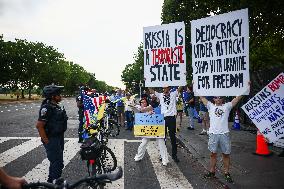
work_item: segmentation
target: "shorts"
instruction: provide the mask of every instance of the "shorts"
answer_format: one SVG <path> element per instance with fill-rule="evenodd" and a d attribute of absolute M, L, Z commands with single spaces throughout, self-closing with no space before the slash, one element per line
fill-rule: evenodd
<path fill-rule="evenodd" d="M 205 121 L 209 120 L 209 112 L 201 111 L 199 111 L 199 115 L 202 120 L 207 120 Z"/>
<path fill-rule="evenodd" d="M 221 134 L 217 134 L 209 133 L 209 135 L 208 148 L 210 152 L 215 153 L 219 152 L 220 149 L 223 154 L 230 154 L 231 152 L 231 145 L 230 134 L 228 133 Z"/>
<path fill-rule="evenodd" d="M 123 112 L 124 115 L 124 106 L 117 106 L 117 112 L 119 118 Z"/>
<path fill-rule="evenodd" d="M 182 113 L 184 111 L 182 110 L 177 110 L 177 113 Z"/>

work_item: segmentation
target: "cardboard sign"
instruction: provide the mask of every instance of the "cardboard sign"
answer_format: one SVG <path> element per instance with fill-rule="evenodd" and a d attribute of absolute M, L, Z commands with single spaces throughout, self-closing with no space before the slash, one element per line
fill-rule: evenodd
<path fill-rule="evenodd" d="M 249 91 L 249 42 L 248 8 L 223 14 L 192 21 L 191 26 L 192 59 L 193 77 L 194 84 L 193 88 L 196 96 L 229 96 L 248 95 Z"/>
<path fill-rule="evenodd" d="M 161 114 L 157 114 L 139 113 L 135 113 L 135 118 L 134 133 L 135 137 L 139 137 L 158 138 L 165 138 L 165 133 L 164 116 Z"/>
<path fill-rule="evenodd" d="M 262 134 L 272 142 L 274 142 L 284 136 L 284 74 L 281 73 L 265 87 L 252 98 L 248 102 L 241 107 L 253 122 Z"/>
<path fill-rule="evenodd" d="M 143 27 L 144 41 L 144 69 L 145 87 L 162 87 L 167 85 L 170 86 L 186 86 L 186 66 L 185 43 L 185 26 L 183 22 L 176 22 L 178 23 L 173 23 L 157 26 Z"/>

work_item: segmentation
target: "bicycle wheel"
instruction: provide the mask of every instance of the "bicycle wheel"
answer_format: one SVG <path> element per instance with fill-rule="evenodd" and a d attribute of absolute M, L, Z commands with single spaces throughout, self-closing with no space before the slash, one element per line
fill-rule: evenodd
<path fill-rule="evenodd" d="M 107 173 L 115 170 L 117 166 L 117 160 L 114 154 L 111 150 L 111 149 L 106 146 L 103 145 L 102 148 L 101 154 L 99 158 L 98 157 L 99 161 L 97 163 L 100 168 L 102 173 Z"/>
<path fill-rule="evenodd" d="M 86 162 L 88 163 L 88 168 L 89 176 L 95 176 L 99 174 L 102 174 L 102 169 L 101 164 L 99 159 L 98 158 L 93 162 L 95 163 L 90 163 L 90 161 Z M 86 188 L 93 189 L 104 189 L 105 184 L 103 183 L 99 184 L 101 183 L 92 182 L 91 183 L 83 184 L 80 186 L 80 189 Z"/>

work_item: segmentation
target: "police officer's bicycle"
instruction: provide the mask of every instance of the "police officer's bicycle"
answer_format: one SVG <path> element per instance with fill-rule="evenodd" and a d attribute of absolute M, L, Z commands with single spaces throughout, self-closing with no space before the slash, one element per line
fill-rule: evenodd
<path fill-rule="evenodd" d="M 98 175 L 93 176 L 84 178 L 79 180 L 73 184 L 69 184 L 66 180 L 60 179 L 57 180 L 53 183 L 55 184 L 42 182 L 36 182 L 23 185 L 23 189 L 67 189 L 82 188 L 80 189 L 89 188 L 98 188 L 99 185 L 104 185 L 113 181 L 115 181 L 121 178 L 123 174 L 122 168 L 118 166 L 118 168 L 115 172 Z"/>
<path fill-rule="evenodd" d="M 104 123 L 104 119 L 102 119 L 95 124 L 89 126 L 87 132 L 88 132 L 90 136 L 89 138 L 85 140 L 81 146 L 80 154 L 82 160 L 86 160 L 87 161 L 87 165 L 88 171 L 89 176 L 93 176 L 98 174 L 107 173 L 108 173 L 116 169 L 117 165 L 117 160 L 114 154 L 111 149 L 107 147 L 107 145 L 109 133 L 107 132 L 106 131 Z M 101 189 L 104 188 L 104 184 L 101 184 L 97 187 Z M 92 133 L 91 130 L 96 130 L 97 132 Z"/>

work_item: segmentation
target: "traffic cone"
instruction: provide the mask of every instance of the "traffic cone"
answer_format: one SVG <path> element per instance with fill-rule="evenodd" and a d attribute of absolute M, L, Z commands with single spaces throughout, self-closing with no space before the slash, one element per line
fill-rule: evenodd
<path fill-rule="evenodd" d="M 262 132 L 257 131 L 257 134 L 256 145 L 257 143 L 256 152 L 252 154 L 257 155 L 264 156 L 268 156 L 272 155 L 272 152 L 270 152 L 267 144 L 262 134 L 260 133 Z"/>
<path fill-rule="evenodd" d="M 233 126 L 232 130 L 233 129 L 234 130 L 240 130 L 241 129 L 240 126 L 239 118 L 238 111 L 236 111 L 235 118 Z"/>

